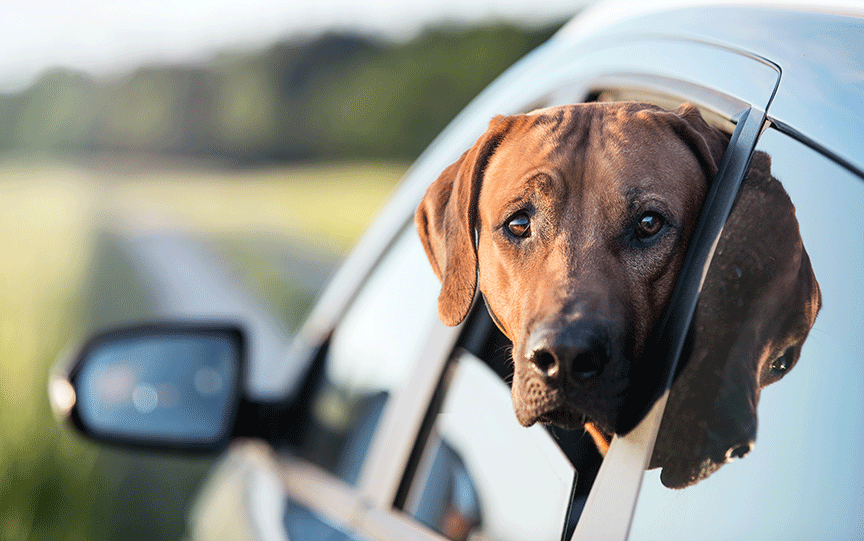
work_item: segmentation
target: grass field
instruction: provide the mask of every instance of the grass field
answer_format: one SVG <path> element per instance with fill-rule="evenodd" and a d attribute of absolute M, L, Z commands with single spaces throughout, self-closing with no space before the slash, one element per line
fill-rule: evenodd
<path fill-rule="evenodd" d="M 122 490 L 122 474 L 100 465 L 127 463 L 110 459 L 111 454 L 61 428 L 53 419 L 46 398 L 46 380 L 51 365 L 68 342 L 92 331 L 101 317 L 91 298 L 94 287 L 123 292 L 132 289 L 125 267 L 98 249 L 99 231 L 117 226 L 137 230 L 180 225 L 192 233 L 222 241 L 227 238 L 238 263 L 246 266 L 245 275 L 271 289 L 275 274 L 264 259 L 242 249 L 244 237 L 285 239 L 287 245 L 305 243 L 337 253 L 344 252 L 364 229 L 406 169 L 402 164 L 347 164 L 260 169 L 223 169 L 211 164 L 169 163 L 146 159 L 115 160 L 92 163 L 8 159 L 0 163 L 0 229 L 0 432 L 0 539 L 117 539 L 134 537 L 116 524 L 135 524 L 115 515 L 111 499 Z M 143 469 L 154 467 L 145 460 Z"/>
<path fill-rule="evenodd" d="M 216 236 L 244 234 L 278 236 L 297 241 L 320 243 L 338 252 L 346 250 L 369 223 L 375 211 L 386 199 L 407 168 L 402 164 L 376 163 L 347 163 L 281 168 L 220 169 L 216 168 L 191 168 L 179 166 L 175 169 L 132 172 L 124 175 L 124 181 L 113 185 L 111 203 L 115 208 L 153 208 L 166 212 L 173 221 L 188 224 L 192 229 Z M 117 169 L 108 165 L 99 171 L 100 176 L 109 179 L 117 175 Z"/>

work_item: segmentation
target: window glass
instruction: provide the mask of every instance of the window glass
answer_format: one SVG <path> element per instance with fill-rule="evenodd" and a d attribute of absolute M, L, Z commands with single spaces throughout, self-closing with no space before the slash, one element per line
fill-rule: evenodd
<path fill-rule="evenodd" d="M 289 500 L 286 505 L 285 513 L 283 519 L 288 541 L 352 541 L 365 539 L 342 529 L 334 524 L 329 520 L 306 506 Z"/>
<path fill-rule="evenodd" d="M 785 135 L 770 129 L 761 138 L 749 174 L 718 247 L 699 300 L 687 362 L 674 383 L 652 459 L 653 468 L 645 474 L 630 539 L 860 539 L 864 531 L 864 281 L 864 247 L 860 225 L 864 191 L 862 179 Z M 810 327 L 821 292 L 821 312 Z"/>
<path fill-rule="evenodd" d="M 440 286 L 429 265 L 414 228 L 407 227 L 367 280 L 335 330 L 326 353 L 323 378 L 312 400 L 311 423 L 307 430 L 300 455 L 328 469 L 350 484 L 356 483 L 367 450 L 384 407 L 407 377 L 410 369 L 419 356 L 431 327 L 436 321 L 437 294 Z"/>
<path fill-rule="evenodd" d="M 573 466 L 543 427 L 536 425 L 527 429 L 520 426 L 514 417 L 509 388 L 492 369 L 472 355 L 465 353 L 452 364 L 446 394 L 425 449 L 405 506 L 408 513 L 429 527 L 453 540 L 479 539 L 488 540 L 560 539 L 574 476 Z"/>

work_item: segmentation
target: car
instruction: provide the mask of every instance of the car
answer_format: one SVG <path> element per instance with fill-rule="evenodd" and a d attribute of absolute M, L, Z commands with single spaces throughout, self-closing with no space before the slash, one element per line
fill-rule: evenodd
<path fill-rule="evenodd" d="M 50 385 L 52 402 L 78 430 L 103 442 L 188 453 L 227 451 L 215 467 L 190 516 L 189 539 L 473 540 L 566 539 L 861 539 L 864 535 L 864 246 L 861 223 L 864 195 L 864 8 L 856 3 L 701 2 L 611 2 L 595 4 L 493 82 L 451 123 L 414 164 L 386 207 L 333 277 L 292 342 L 280 396 L 257 397 L 247 388 L 248 331 L 234 322 L 186 321 L 115 330 L 92 338 Z M 477 299 L 467 320 L 453 329 L 440 323 L 436 310 L 439 288 L 411 220 L 428 185 L 483 133 L 490 118 L 562 103 L 637 100 L 672 108 L 689 101 L 732 139 L 691 247 L 691 260 L 679 279 L 680 296 L 669 306 L 670 352 L 674 364 L 684 346 L 713 250 L 755 152 L 769 154 L 772 172 L 789 195 L 822 296 L 822 308 L 793 372 L 761 394 L 755 448 L 685 489 L 664 487 L 657 469 L 647 470 L 667 399 L 668 382 L 640 424 L 628 434 L 616 436 L 604 459 L 585 433 L 542 426 L 520 427 L 513 414 L 508 382 L 512 369 L 507 342 Z M 761 302 L 742 290 L 739 306 Z M 776 220 L 769 207 L 753 219 Z"/>

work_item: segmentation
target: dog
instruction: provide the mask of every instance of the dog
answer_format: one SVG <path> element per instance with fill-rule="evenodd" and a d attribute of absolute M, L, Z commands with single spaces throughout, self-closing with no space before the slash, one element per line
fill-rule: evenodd
<path fill-rule="evenodd" d="M 493 320 L 514 345 L 513 401 L 518 421 L 527 426 L 539 421 L 571 429 L 583 423 L 602 454 L 621 425 L 622 398 L 641 384 L 634 376 L 652 368 L 644 350 L 646 339 L 667 301 L 705 193 L 727 144 L 726 135 L 705 124 L 695 107 L 684 105 L 673 114 L 645 104 L 591 104 L 543 110 L 514 117 L 495 117 L 486 133 L 430 187 L 414 218 L 428 258 L 442 283 L 438 314 L 444 322 L 455 326 L 466 316 L 478 284 Z M 761 388 L 778 380 L 793 367 L 821 306 L 820 290 L 799 234 L 793 206 L 779 182 L 770 175 L 770 157 L 757 151 L 720 240 L 705 283 L 649 467 L 662 468 L 661 481 L 669 488 L 684 488 L 708 476 L 728 461 L 745 456 L 753 446 L 757 423 L 756 407 Z"/>
<path fill-rule="evenodd" d="M 757 426 L 757 406 L 762 388 L 779 380 L 796 365 L 805 341 L 821 307 L 821 292 L 799 232 L 793 204 L 779 181 L 770 174 L 771 161 L 767 153 L 756 151 L 737 200 L 726 223 L 704 282 L 692 324 L 689 351 L 672 386 L 649 467 L 661 467 L 661 483 L 670 488 L 685 488 L 709 476 L 724 464 L 749 453 L 755 442 Z"/>
<path fill-rule="evenodd" d="M 649 104 L 627 103 L 590 103 L 549 108 L 522 115 L 495 117 L 479 140 L 432 183 L 417 210 L 414 221 L 429 260 L 442 285 L 438 301 L 439 316 L 446 325 L 457 325 L 467 316 L 478 288 L 496 325 L 513 342 L 514 373 L 512 395 L 516 416 L 522 426 L 548 422 L 568 429 L 585 426 L 601 447 L 610 435 L 619 432 L 628 389 L 641 383 L 633 378 L 654 360 L 642 357 L 649 334 L 661 315 L 674 287 L 705 196 L 729 141 L 723 132 L 707 124 L 694 106 L 686 104 L 671 112 Z"/>

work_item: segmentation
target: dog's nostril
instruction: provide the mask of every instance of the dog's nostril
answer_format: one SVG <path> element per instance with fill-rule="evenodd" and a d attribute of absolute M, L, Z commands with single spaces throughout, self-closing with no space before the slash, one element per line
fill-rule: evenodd
<path fill-rule="evenodd" d="M 736 459 L 744 458 L 748 454 L 750 453 L 753 447 L 753 442 L 747 442 L 741 444 L 735 445 L 729 448 L 726 453 L 726 461 L 730 462 Z"/>
<path fill-rule="evenodd" d="M 558 363 L 556 357 L 551 352 L 544 350 L 538 350 L 540 351 L 535 351 L 531 359 L 534 365 L 543 373 L 548 377 L 555 377 L 558 372 Z"/>

